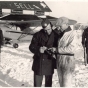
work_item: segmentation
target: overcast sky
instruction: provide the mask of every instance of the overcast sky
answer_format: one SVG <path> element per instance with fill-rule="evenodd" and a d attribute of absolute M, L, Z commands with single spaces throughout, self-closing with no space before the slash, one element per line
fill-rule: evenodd
<path fill-rule="evenodd" d="M 82 1 L 76 1 L 78 2 L 74 1 L 45 1 L 45 3 L 49 6 L 52 11 L 50 14 L 51 15 L 57 17 L 65 16 L 66 17 L 76 20 L 80 22 L 88 22 L 88 1 L 84 2 L 86 0 Z"/>

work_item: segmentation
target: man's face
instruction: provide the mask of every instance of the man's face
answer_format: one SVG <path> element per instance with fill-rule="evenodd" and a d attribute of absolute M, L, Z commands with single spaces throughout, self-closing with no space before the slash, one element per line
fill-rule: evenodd
<path fill-rule="evenodd" d="M 66 24 L 62 24 L 58 26 L 58 30 L 59 28 L 62 32 L 68 28 L 68 25 Z"/>
<path fill-rule="evenodd" d="M 49 23 L 45 29 L 44 27 L 44 31 L 49 35 L 51 34 L 52 30 L 51 25 Z"/>

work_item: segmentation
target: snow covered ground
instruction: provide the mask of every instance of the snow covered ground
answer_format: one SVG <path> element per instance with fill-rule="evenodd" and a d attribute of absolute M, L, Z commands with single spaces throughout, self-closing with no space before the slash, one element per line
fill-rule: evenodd
<path fill-rule="evenodd" d="M 0 86 L 3 87 L 10 87 L 8 86 L 15 87 L 33 87 L 33 71 L 31 69 L 33 60 L 32 58 L 33 54 L 30 52 L 28 46 L 29 48 L 30 41 L 28 42 L 19 43 L 19 48 L 15 49 L 11 46 L 13 45 L 3 46 L 1 54 L 0 70 Z M 84 53 L 82 46 L 80 42 L 81 42 L 81 38 L 80 38 L 76 41 L 78 41 L 78 46 L 76 51 L 75 60 L 75 68 L 76 66 L 73 79 L 73 87 L 88 87 L 88 66 L 85 66 L 84 64 L 83 51 Z M 55 70 L 55 72 L 53 76 L 53 87 L 59 87 L 58 77 L 57 74 L 57 70 Z M 43 85 L 41 86 L 44 86 L 44 78 L 43 81 Z"/>

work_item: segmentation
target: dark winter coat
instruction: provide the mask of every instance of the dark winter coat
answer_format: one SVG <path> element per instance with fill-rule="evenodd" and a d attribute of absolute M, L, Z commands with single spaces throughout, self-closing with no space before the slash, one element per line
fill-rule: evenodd
<path fill-rule="evenodd" d="M 2 44 L 3 46 L 3 34 L 1 28 L 0 31 L 0 49 Z"/>
<path fill-rule="evenodd" d="M 87 49 L 88 47 L 88 28 L 86 28 L 83 33 L 82 36 L 82 44 L 84 47 L 84 44 Z"/>
<path fill-rule="evenodd" d="M 56 47 L 57 47 L 57 42 L 59 37 L 58 37 L 57 33 L 54 32 L 56 31 L 52 31 L 51 35 L 50 35 L 48 39 L 48 36 L 44 31 L 43 29 L 41 30 L 35 34 L 34 35 L 32 39 L 31 43 L 29 47 L 29 49 L 33 54 L 34 52 L 33 60 L 33 64 L 32 69 L 36 74 L 41 75 L 50 75 L 54 73 L 54 66 L 56 65 L 55 61 L 56 62 L 54 58 L 50 55 L 47 53 L 46 52 L 42 54 L 43 53 L 40 53 L 39 49 L 41 48 L 39 47 L 46 46 L 47 48 Z"/>

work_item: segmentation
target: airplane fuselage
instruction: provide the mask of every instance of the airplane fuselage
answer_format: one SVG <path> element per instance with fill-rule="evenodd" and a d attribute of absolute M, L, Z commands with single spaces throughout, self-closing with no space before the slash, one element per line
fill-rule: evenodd
<path fill-rule="evenodd" d="M 14 44 L 14 43 L 19 43 L 19 41 L 30 41 L 32 39 L 32 35 L 37 32 L 41 29 L 41 27 L 31 27 L 31 28 L 26 28 L 26 29 L 24 29 L 24 31 L 21 31 L 19 27 L 17 28 L 15 26 L 14 27 L 11 27 L 11 25 L 0 24 L 0 27 L 3 33 L 3 36 L 5 40 L 8 41 Z M 18 39 L 21 35 L 26 35 L 18 40 Z M 13 31 L 13 32 L 8 32 L 8 31 Z M 19 33 L 15 33 L 15 32 L 19 32 Z M 22 34 L 22 33 L 25 33 L 25 34 Z M 16 31 L 14 32 L 14 31 Z"/>

